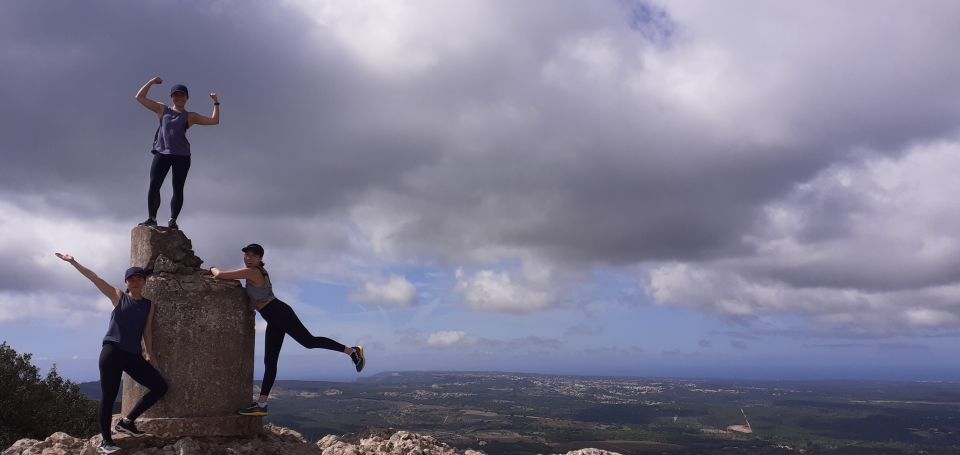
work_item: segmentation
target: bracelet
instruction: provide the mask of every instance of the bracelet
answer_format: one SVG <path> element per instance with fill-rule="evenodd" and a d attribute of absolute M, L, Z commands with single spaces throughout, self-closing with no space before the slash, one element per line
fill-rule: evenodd
<path fill-rule="evenodd" d="M 218 106 L 221 104 L 218 102 L 212 103 L 216 106 Z"/>

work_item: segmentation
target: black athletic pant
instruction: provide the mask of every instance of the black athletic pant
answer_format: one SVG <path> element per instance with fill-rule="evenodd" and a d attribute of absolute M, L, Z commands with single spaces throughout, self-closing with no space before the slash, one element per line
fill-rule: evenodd
<path fill-rule="evenodd" d="M 279 354 L 284 340 L 284 336 L 288 334 L 301 345 L 309 349 L 320 348 L 343 352 L 346 346 L 326 337 L 315 337 L 304 326 L 290 306 L 278 299 L 274 300 L 259 311 L 261 315 L 267 323 L 265 338 L 265 354 L 264 359 L 265 369 L 260 394 L 268 396 L 276 377 Z"/>
<path fill-rule="evenodd" d="M 168 386 L 157 370 L 138 354 L 123 351 L 114 343 L 107 342 L 103 344 L 99 360 L 101 395 L 99 422 L 102 436 L 104 441 L 112 441 L 110 424 L 112 415 L 112 409 L 120 388 L 122 373 L 125 372 L 133 379 L 150 390 L 144 395 L 127 416 L 130 420 L 134 420 L 153 405 L 167 392 Z"/>
<path fill-rule="evenodd" d="M 173 168 L 172 182 L 173 186 L 173 195 L 171 201 L 171 218 L 177 218 L 183 206 L 183 191 L 191 160 L 189 156 L 181 156 L 156 153 L 154 157 L 150 171 L 150 180 L 148 192 L 148 209 L 150 218 L 155 219 L 161 202 L 160 189 L 171 167 Z"/>

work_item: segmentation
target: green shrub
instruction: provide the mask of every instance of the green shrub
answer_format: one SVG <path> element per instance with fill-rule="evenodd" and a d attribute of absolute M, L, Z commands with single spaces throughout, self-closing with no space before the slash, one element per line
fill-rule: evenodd
<path fill-rule="evenodd" d="M 5 341 L 0 346 L 0 411 L 0 451 L 21 438 L 44 439 L 52 433 L 61 431 L 77 437 L 89 437 L 98 432 L 97 416 L 98 408 L 97 402 L 89 400 L 80 390 L 78 385 L 59 376 L 54 366 L 45 378 L 41 378 L 39 369 L 31 364 L 31 353 L 19 355 Z"/>

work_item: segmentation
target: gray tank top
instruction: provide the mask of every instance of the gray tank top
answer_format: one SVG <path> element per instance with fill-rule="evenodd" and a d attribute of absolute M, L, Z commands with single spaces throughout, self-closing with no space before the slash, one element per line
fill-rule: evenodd
<path fill-rule="evenodd" d="M 166 106 L 160 121 L 160 128 L 154 146 L 154 150 L 161 154 L 165 154 L 181 156 L 190 156 L 190 144 L 185 135 L 186 131 L 189 126 L 188 120 L 189 116 L 189 111 L 177 112 Z"/>
<path fill-rule="evenodd" d="M 260 270 L 264 277 L 264 284 L 262 287 L 258 287 L 253 284 L 251 280 L 246 280 L 245 289 L 251 303 L 254 306 L 272 301 L 275 297 L 272 291 L 272 285 L 268 274 L 261 266 L 256 268 Z"/>
<path fill-rule="evenodd" d="M 108 330 L 103 341 L 116 343 L 121 350 L 132 353 L 138 354 L 142 353 L 141 342 L 152 303 L 149 299 L 134 300 L 128 294 L 122 293 L 119 302 L 112 311 Z"/>

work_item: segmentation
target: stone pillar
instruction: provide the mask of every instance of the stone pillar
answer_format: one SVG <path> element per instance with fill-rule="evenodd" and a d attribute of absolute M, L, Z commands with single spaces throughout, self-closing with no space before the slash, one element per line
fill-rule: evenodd
<path fill-rule="evenodd" d="M 180 231 L 161 227 L 136 226 L 132 232 L 131 264 L 153 272 L 147 279 L 144 295 L 154 303 L 153 344 L 157 367 L 169 386 L 168 394 L 138 420 L 138 426 L 149 433 L 174 436 L 252 436 L 262 429 L 261 417 L 237 416 L 235 410 L 250 404 L 252 394 L 255 314 L 248 305 L 246 294 L 237 281 L 214 280 L 210 273 L 199 268 L 203 261 L 193 253 L 191 241 Z M 147 390 L 125 375 L 123 381 L 122 414 L 128 413 Z"/>

